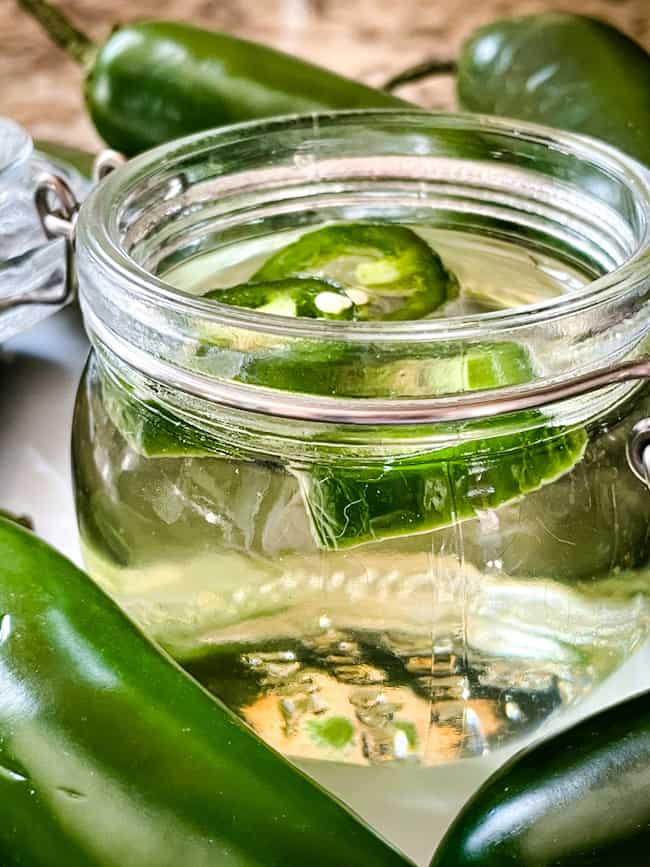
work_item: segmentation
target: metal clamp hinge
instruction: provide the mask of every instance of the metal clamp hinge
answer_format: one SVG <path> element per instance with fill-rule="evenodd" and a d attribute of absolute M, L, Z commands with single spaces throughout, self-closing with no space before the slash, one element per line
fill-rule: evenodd
<path fill-rule="evenodd" d="M 35 206 L 44 231 L 48 240 L 63 238 L 65 245 L 62 282 L 51 272 L 43 284 L 36 288 L 1 300 L 0 309 L 32 304 L 63 306 L 73 301 L 76 296 L 77 286 L 74 253 L 76 225 L 80 203 L 67 181 L 59 175 L 45 172 L 37 178 L 34 194 Z M 116 151 L 104 150 L 96 157 L 93 168 L 93 179 L 98 182 L 124 162 L 125 158 Z M 24 259 L 34 260 L 44 253 L 42 247 L 7 263 L 8 267 L 18 268 L 24 266 Z"/>
<path fill-rule="evenodd" d="M 641 482 L 650 488 L 650 419 L 646 418 L 638 422 L 633 428 L 628 439 L 626 446 L 626 452 L 627 460 L 631 470 Z"/>

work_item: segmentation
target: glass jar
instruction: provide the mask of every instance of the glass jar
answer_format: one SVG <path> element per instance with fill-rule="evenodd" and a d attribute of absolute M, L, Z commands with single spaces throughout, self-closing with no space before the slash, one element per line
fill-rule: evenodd
<path fill-rule="evenodd" d="M 620 665 L 647 635 L 650 586 L 650 502 L 642 465 L 632 469 L 625 448 L 649 410 L 643 363 L 648 327 L 650 186 L 642 168 L 603 144 L 541 128 L 480 117 L 394 112 L 347 112 L 274 120 L 200 134 L 142 155 L 107 177 L 82 207 L 76 229 L 80 299 L 93 350 L 78 396 L 73 436 L 76 499 L 85 559 L 90 573 L 179 662 L 238 712 L 273 746 L 292 756 L 365 764 L 430 764 L 478 754 L 531 731 L 557 710 L 578 700 Z M 236 308 L 198 297 L 209 285 L 227 285 L 275 248 L 321 224 L 354 221 L 401 223 L 428 233 L 462 281 L 520 300 L 503 309 L 404 322 L 341 322 L 285 317 Z M 528 289 L 543 274 L 561 282 L 563 292 L 529 298 Z"/>

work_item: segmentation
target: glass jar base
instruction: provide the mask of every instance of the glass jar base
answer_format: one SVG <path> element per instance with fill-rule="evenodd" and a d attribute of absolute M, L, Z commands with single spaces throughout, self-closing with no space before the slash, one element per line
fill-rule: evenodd
<path fill-rule="evenodd" d="M 527 736 L 559 710 L 578 701 L 624 661 L 645 635 L 649 614 L 650 570 L 615 576 L 571 586 L 557 581 L 478 574 L 477 570 L 437 560 L 435 569 L 421 571 L 422 558 L 402 558 L 401 571 L 321 574 L 291 571 L 243 586 L 237 576 L 246 566 L 218 556 L 166 568 L 115 568 L 87 547 L 84 556 L 91 573 L 186 670 L 242 717 L 275 749 L 293 758 L 371 765 L 397 764 L 418 767 L 483 755 Z M 214 576 L 228 574 L 239 589 L 229 600 L 210 589 Z"/>

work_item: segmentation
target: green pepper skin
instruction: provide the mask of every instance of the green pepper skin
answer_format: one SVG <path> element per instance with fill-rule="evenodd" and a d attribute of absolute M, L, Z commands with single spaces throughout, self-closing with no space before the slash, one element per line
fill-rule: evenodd
<path fill-rule="evenodd" d="M 650 166 L 650 56 L 641 46 L 605 22 L 584 16 L 562 13 L 546 13 L 495 22 L 477 30 L 465 44 L 458 61 L 457 92 L 461 106 L 471 111 L 505 116 L 539 123 L 594 136 L 616 146 L 645 164 Z"/>
<path fill-rule="evenodd" d="M 385 459 L 383 463 L 347 466 L 342 463 L 312 466 L 308 471 L 296 470 L 315 536 L 323 549 L 336 550 L 364 543 L 446 527 L 518 499 L 569 472 L 582 457 L 587 443 L 585 430 L 540 426 L 531 430 L 516 430 L 512 433 L 474 440 L 414 458 Z"/>
<path fill-rule="evenodd" d="M 85 95 L 88 110 L 99 133 L 110 146 L 130 155 L 192 132 L 247 120 L 291 113 L 339 109 L 397 107 L 407 105 L 402 100 L 265 46 L 221 33 L 207 31 L 183 23 L 163 21 L 145 21 L 118 27 L 97 52 L 86 80 Z"/>
<path fill-rule="evenodd" d="M 355 306 L 345 294 L 341 286 L 332 281 L 306 277 L 289 277 L 283 279 L 239 284 L 231 287 L 209 291 L 203 297 L 226 304 L 291 317 L 319 318 L 337 320 L 352 320 L 355 316 Z M 346 306 L 336 312 L 328 312 L 319 308 L 316 302 L 321 293 L 339 296 Z"/>
<path fill-rule="evenodd" d="M 612 867 L 646 867 L 650 861 L 650 695 L 650 691 L 602 712 L 558 735 L 517 755 L 493 775 L 458 815 L 433 858 L 431 867 Z"/>
<path fill-rule="evenodd" d="M 329 225 L 305 234 L 270 257 L 253 276 L 254 280 L 267 281 L 307 274 L 323 274 L 329 265 L 351 257 L 371 260 L 357 264 L 353 278 L 354 284 L 369 292 L 369 304 L 359 309 L 359 318 L 391 320 L 419 319 L 429 314 L 458 293 L 458 282 L 454 275 L 446 269 L 439 256 L 424 239 L 407 227 L 393 224 L 350 223 Z M 380 300 L 391 300 L 398 305 L 390 312 L 381 311 Z"/>
<path fill-rule="evenodd" d="M 5 867 L 193 867 L 406 867 L 409 862 L 377 837 L 341 805 L 264 744 L 253 733 L 153 646 L 84 573 L 24 529 L 0 518 L 0 791 L 3 807 L 0 823 L 0 863 Z"/>

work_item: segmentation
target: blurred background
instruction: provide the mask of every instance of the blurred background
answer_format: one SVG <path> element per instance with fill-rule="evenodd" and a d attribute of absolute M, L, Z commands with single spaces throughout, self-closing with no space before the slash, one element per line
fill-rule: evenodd
<path fill-rule="evenodd" d="M 496 18 L 548 10 L 570 11 L 595 15 L 615 24 L 650 50 L 650 0 L 498 0 L 329 0 L 62 0 L 57 4 L 70 15 L 79 27 L 99 39 L 106 35 L 113 24 L 136 18 L 167 18 L 174 17 L 270 44 L 376 86 L 381 84 L 392 74 L 423 59 L 452 57 L 473 29 Z M 83 73 L 50 43 L 34 22 L 10 0 L 2 0 L 0 7 L 0 41 L 3 47 L 0 57 L 0 114 L 11 116 L 27 127 L 34 136 L 57 139 L 81 146 L 97 145 L 98 139 L 82 110 L 79 87 Z M 404 95 L 432 108 L 453 108 L 452 81 L 448 77 L 403 89 Z"/>

